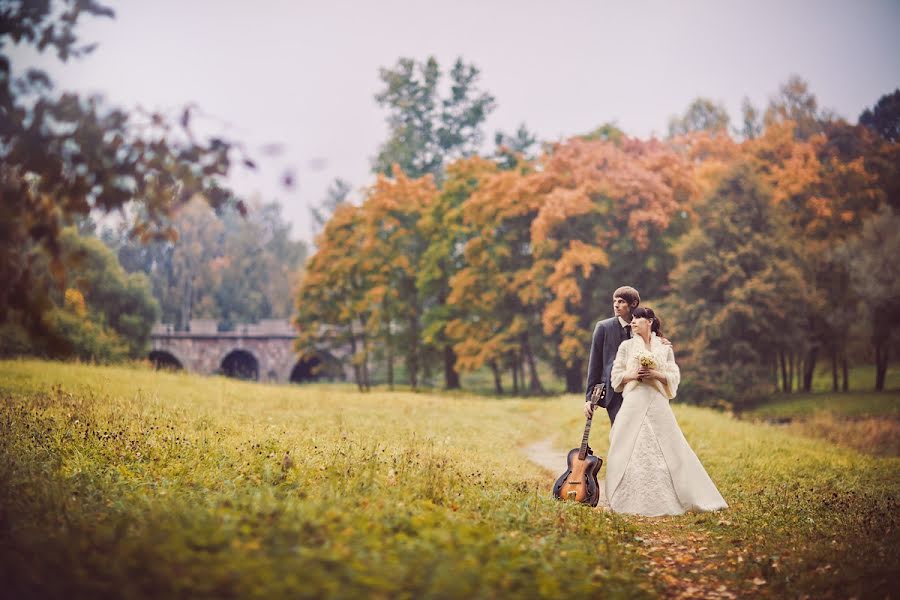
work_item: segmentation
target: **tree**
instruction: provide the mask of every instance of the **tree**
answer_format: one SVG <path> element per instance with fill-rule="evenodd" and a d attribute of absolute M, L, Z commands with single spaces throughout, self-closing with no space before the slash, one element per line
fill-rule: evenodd
<path fill-rule="evenodd" d="M 142 240 L 173 238 L 174 233 L 167 221 L 173 210 L 200 192 L 215 207 L 235 202 L 233 196 L 220 185 L 231 164 L 235 144 L 220 138 L 199 141 L 190 128 L 191 108 L 186 108 L 177 120 L 158 113 L 128 113 L 119 109 L 108 109 L 99 97 L 83 98 L 71 93 L 56 94 L 48 74 L 32 68 L 16 74 L 7 45 L 30 46 L 40 52 L 51 50 L 63 61 L 85 55 L 92 46 L 78 46 L 77 25 L 82 15 L 112 17 L 112 10 L 92 0 L 65 2 L 48 1 L 5 3 L 0 13 L 0 142 L 0 279 L 6 283 L 0 290 L 0 323 L 19 317 L 27 328 L 41 329 L 41 310 L 50 304 L 48 299 L 38 300 L 31 259 L 34 241 L 50 255 L 50 272 L 58 282 L 64 281 L 66 270 L 59 240 L 63 229 L 94 211 L 105 213 L 116 210 L 135 200 L 142 206 L 144 219 L 133 227 L 133 234 Z"/>
<path fill-rule="evenodd" d="M 730 118 L 724 105 L 713 101 L 707 98 L 696 98 L 688 107 L 682 117 L 671 117 L 669 124 L 669 138 L 697 131 L 727 132 Z"/>
<path fill-rule="evenodd" d="M 872 322 L 872 344 L 874 349 L 876 370 L 875 389 L 881 392 L 884 388 L 885 379 L 891 348 L 897 345 L 898 337 L 895 332 L 900 323 L 900 270 L 896 259 L 900 254 L 900 215 L 888 206 L 883 206 L 877 213 L 866 219 L 859 236 L 849 239 L 837 252 L 849 271 L 854 294 L 865 306 Z"/>
<path fill-rule="evenodd" d="M 465 266 L 451 277 L 448 304 L 462 308 L 446 326 L 446 333 L 454 342 L 458 368 L 462 371 L 472 371 L 486 366 L 493 370 L 495 393 L 503 394 L 502 371 L 507 365 L 512 368 L 515 385 L 521 373 L 524 382 L 523 361 L 530 367 L 530 389 L 539 393 L 543 388 L 538 377 L 530 337 L 539 334 L 542 297 L 533 292 L 542 285 L 530 278 L 533 265 L 530 226 L 543 199 L 535 194 L 522 194 L 519 189 L 521 174 L 514 170 L 504 170 L 479 182 L 477 190 L 463 203 L 463 224 L 473 232 L 463 248 Z"/>
<path fill-rule="evenodd" d="M 417 286 L 417 274 L 428 243 L 420 227 L 420 222 L 434 201 L 436 190 L 432 177 L 426 176 L 414 179 L 406 176 L 400 169 L 395 167 L 392 180 L 380 175 L 361 207 L 364 220 L 364 236 L 361 252 L 370 259 L 369 318 L 369 332 L 379 332 L 389 356 L 387 360 L 389 384 L 393 385 L 393 352 L 396 347 L 403 351 L 410 387 L 418 387 L 420 370 L 424 366 L 422 352 L 422 320 L 424 300 Z"/>
<path fill-rule="evenodd" d="M 890 142 L 900 142 L 900 87 L 892 93 L 882 96 L 872 109 L 865 109 L 859 118 L 859 123 L 875 130 L 881 137 Z"/>
<path fill-rule="evenodd" d="M 423 342 L 435 349 L 443 358 L 445 389 L 458 389 L 460 385 L 459 373 L 456 367 L 457 355 L 453 347 L 453 340 L 447 332 L 448 324 L 465 314 L 465 307 L 448 302 L 451 291 L 451 279 L 466 266 L 463 249 L 474 234 L 474 229 L 464 223 L 462 206 L 483 180 L 497 171 L 496 163 L 477 157 L 456 160 L 448 166 L 443 187 L 421 220 L 420 229 L 428 245 L 422 258 L 417 275 L 417 287 L 423 298 Z"/>
<path fill-rule="evenodd" d="M 672 292 L 660 314 L 673 325 L 674 334 L 679 341 L 679 361 L 682 367 L 684 392 L 692 401 L 713 404 L 723 401 L 732 406 L 743 406 L 761 399 L 770 392 L 777 354 L 797 343 L 803 324 L 796 313 L 806 308 L 809 295 L 788 237 L 773 208 L 770 193 L 750 165 L 737 165 L 723 180 L 718 187 L 698 208 L 698 221 L 695 228 L 678 243 L 675 251 L 680 261 L 670 276 Z"/>
<path fill-rule="evenodd" d="M 250 202 L 245 217 L 227 207 L 214 212 L 203 199 L 197 198 L 173 214 L 172 225 L 177 234 L 177 240 L 144 243 L 130 238 L 128 222 L 121 223 L 117 229 L 105 228 L 102 237 L 117 253 L 126 270 L 145 272 L 152 282 L 154 294 L 161 303 L 163 321 L 175 325 L 176 330 L 186 330 L 192 317 L 215 318 L 222 329 L 228 330 L 238 323 L 252 323 L 264 318 L 287 318 L 291 316 L 306 250 L 304 242 L 290 240 L 291 225 L 284 221 L 279 203 Z"/>
<path fill-rule="evenodd" d="M 742 128 L 738 133 L 746 140 L 753 140 L 761 134 L 763 129 L 761 117 L 759 110 L 753 105 L 749 98 L 743 97 L 741 108 L 742 116 Z"/>
<path fill-rule="evenodd" d="M 508 169 L 516 168 L 524 161 L 532 159 L 532 149 L 537 143 L 536 135 L 528 131 L 523 122 L 514 134 L 510 135 L 498 130 L 494 137 L 496 148 L 495 155 L 497 161 L 501 168 Z"/>
<path fill-rule="evenodd" d="M 554 343 L 565 375 L 567 392 L 582 391 L 588 349 L 584 340 L 598 316 L 608 314 L 612 291 L 624 283 L 635 285 L 648 296 L 660 294 L 666 288 L 668 271 L 674 265 L 669 247 L 673 239 L 684 230 L 678 213 L 684 209 L 693 189 L 689 164 L 663 144 L 625 139 L 619 145 L 604 141 L 585 141 L 577 138 L 556 146 L 542 161 L 541 168 L 524 180 L 520 188 L 522 195 L 535 195 L 542 199 L 531 226 L 534 266 L 529 280 L 540 283 L 541 289 L 531 292 L 545 299 L 541 317 L 544 332 Z"/>
<path fill-rule="evenodd" d="M 323 200 L 320 205 L 316 206 L 310 207 L 310 214 L 312 218 L 312 231 L 314 236 L 318 234 L 332 215 L 339 206 L 346 202 L 352 188 L 350 184 L 341 178 L 336 178 L 329 187 Z"/>
<path fill-rule="evenodd" d="M 816 97 L 809 89 L 808 83 L 797 75 L 792 75 L 780 88 L 779 93 L 771 99 L 764 115 L 764 122 L 767 127 L 773 124 L 791 121 L 796 125 L 793 131 L 798 139 L 805 140 L 822 131 L 821 123 L 826 119 L 819 109 Z"/>
<path fill-rule="evenodd" d="M 30 353 L 55 358 L 75 357 L 103 362 L 113 361 L 127 357 L 137 358 L 143 356 L 146 350 L 151 329 L 158 315 L 159 308 L 152 296 L 147 278 L 142 274 L 126 274 L 111 251 L 99 239 L 80 236 L 74 228 L 66 228 L 58 237 L 60 258 L 68 264 L 67 287 L 56 283 L 51 273 L 52 257 L 45 251 L 35 247 L 30 255 L 32 268 L 31 278 L 45 293 L 31 297 L 40 302 L 40 321 L 26 330 L 21 324 L 11 321 L 0 326 L 0 354 Z"/>
<path fill-rule="evenodd" d="M 340 204 L 326 224 L 316 241 L 317 250 L 307 262 L 297 297 L 295 324 L 299 332 L 295 347 L 303 358 L 312 358 L 322 349 L 338 349 L 349 346 L 355 380 L 360 390 L 365 391 L 370 388 L 369 363 L 369 338 L 367 334 L 371 313 L 369 291 L 372 287 L 370 280 L 374 265 L 371 257 L 362 251 L 365 238 L 363 210 L 350 204 Z"/>
<path fill-rule="evenodd" d="M 375 96 L 378 104 L 389 109 L 388 123 L 390 128 L 390 137 L 382 146 L 374 162 L 374 171 L 390 176 L 396 163 L 408 177 L 415 179 L 430 173 L 438 183 L 442 180 L 444 165 L 457 158 L 469 156 L 476 152 L 482 141 L 481 125 L 495 106 L 494 97 L 476 87 L 480 71 L 473 65 L 465 63 L 458 58 L 450 72 L 450 94 L 442 97 L 440 88 L 442 73 L 435 58 L 430 56 L 424 63 L 418 63 L 410 58 L 401 58 L 393 69 L 380 69 L 380 76 L 385 88 Z"/>

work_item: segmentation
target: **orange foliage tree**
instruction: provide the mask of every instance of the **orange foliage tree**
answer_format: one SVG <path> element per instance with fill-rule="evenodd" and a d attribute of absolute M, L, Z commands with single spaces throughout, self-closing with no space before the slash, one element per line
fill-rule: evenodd
<path fill-rule="evenodd" d="M 343 204 L 336 209 L 317 240 L 318 251 L 308 260 L 297 300 L 297 315 L 295 319 L 298 335 L 295 346 L 302 358 L 312 359 L 322 350 L 349 347 L 356 382 L 360 390 L 368 390 L 370 383 L 369 370 L 369 344 L 364 332 L 370 316 L 368 292 L 371 286 L 370 275 L 372 266 L 362 251 L 364 218 L 362 210 L 349 204 Z"/>
<path fill-rule="evenodd" d="M 414 388 L 418 387 L 420 370 L 427 365 L 422 361 L 422 318 L 424 307 L 424 299 L 417 286 L 417 277 L 422 259 L 428 247 L 428 241 L 421 228 L 421 221 L 435 200 L 437 192 L 433 179 L 430 175 L 414 179 L 406 176 L 396 165 L 391 179 L 380 175 L 362 205 L 363 224 L 361 252 L 365 259 L 370 286 L 366 293 L 369 312 L 367 330 L 371 336 L 379 336 L 387 355 L 387 376 L 389 385 L 394 385 L 393 364 L 395 350 L 399 348 L 403 352 L 409 385 Z"/>
<path fill-rule="evenodd" d="M 529 279 L 541 288 L 529 291 L 532 297 L 546 297 L 541 315 L 543 330 L 553 341 L 557 351 L 557 361 L 565 375 L 567 392 L 581 391 L 589 346 L 588 341 L 593 322 L 609 313 L 612 290 L 621 285 L 632 285 L 652 296 L 665 290 L 669 271 L 673 263 L 668 251 L 671 238 L 683 230 L 685 217 L 681 216 L 693 192 L 690 165 L 669 146 L 657 141 L 646 142 L 625 138 L 620 143 L 575 139 L 558 145 L 544 157 L 541 169 L 524 179 L 521 189 L 526 196 L 537 198 L 538 211 L 531 225 L 534 262 Z"/>

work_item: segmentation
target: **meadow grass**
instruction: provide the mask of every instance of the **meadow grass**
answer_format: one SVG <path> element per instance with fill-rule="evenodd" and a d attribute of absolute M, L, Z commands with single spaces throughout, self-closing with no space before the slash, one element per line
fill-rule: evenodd
<path fill-rule="evenodd" d="M 529 399 L 380 391 L 360 395 L 351 386 L 272 386 L 123 367 L 101 367 L 22 360 L 0 362 L 0 585 L 19 597 L 443 597 L 649 597 L 693 590 L 735 595 L 886 596 L 898 570 L 897 496 L 900 489 L 900 459 L 869 456 L 706 409 L 676 405 L 676 414 L 687 437 L 731 507 L 725 512 L 658 519 L 625 517 L 553 500 L 548 493 L 555 475 L 524 461 L 522 446 L 550 437 L 562 451 L 578 443 L 584 423 L 579 396 Z M 591 440 L 596 452 L 605 457 L 608 428 L 599 418 Z"/>
<path fill-rule="evenodd" d="M 816 393 L 808 394 L 776 395 L 767 403 L 743 414 L 744 419 L 781 423 L 791 433 L 824 439 L 837 444 L 871 454 L 900 457 L 900 391 L 881 392 Z"/>
<path fill-rule="evenodd" d="M 807 394 L 775 395 L 766 403 L 747 412 L 744 416 L 755 419 L 784 420 L 810 417 L 817 413 L 829 413 L 846 417 L 900 417 L 900 392 L 884 392 L 813 393 Z"/>
<path fill-rule="evenodd" d="M 875 391 L 875 366 L 871 364 L 866 365 L 858 365 L 850 367 L 848 371 L 848 386 L 850 392 L 867 391 Z M 833 379 L 830 362 L 819 362 L 819 366 L 815 369 L 811 387 L 813 392 L 831 392 L 833 388 Z M 887 366 L 884 390 L 889 391 L 900 391 L 900 365 L 896 362 Z M 795 381 L 795 385 L 799 385 L 799 382 Z"/>

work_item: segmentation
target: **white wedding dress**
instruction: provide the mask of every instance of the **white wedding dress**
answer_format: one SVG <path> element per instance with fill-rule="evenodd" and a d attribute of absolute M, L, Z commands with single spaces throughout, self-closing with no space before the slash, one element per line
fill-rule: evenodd
<path fill-rule="evenodd" d="M 607 459 L 606 497 L 611 509 L 616 512 L 648 516 L 677 515 L 689 510 L 712 511 L 727 508 L 726 503 L 681 432 L 669 403 L 676 395 L 680 374 L 671 346 L 665 345 L 652 333 L 649 351 L 639 335 L 620 344 L 611 374 L 611 385 L 617 391 L 623 391 L 623 401 L 610 432 L 610 446 Z M 638 369 L 639 354 L 652 354 L 659 370 L 667 376 L 667 383 L 632 381 L 623 386 L 624 373 Z"/>

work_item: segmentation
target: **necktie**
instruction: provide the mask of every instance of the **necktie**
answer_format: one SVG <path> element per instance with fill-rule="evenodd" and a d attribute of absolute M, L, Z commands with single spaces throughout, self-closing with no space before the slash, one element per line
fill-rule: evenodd
<path fill-rule="evenodd" d="M 631 328 L 630 326 L 627 326 L 623 327 L 623 335 L 624 339 L 630 339 L 631 337 Z"/>

